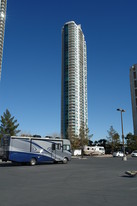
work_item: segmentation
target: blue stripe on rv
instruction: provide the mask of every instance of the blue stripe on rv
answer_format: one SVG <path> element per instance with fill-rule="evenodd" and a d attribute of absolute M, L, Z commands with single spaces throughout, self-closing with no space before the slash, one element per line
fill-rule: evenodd
<path fill-rule="evenodd" d="M 36 158 L 36 159 L 38 163 L 43 162 L 53 162 L 54 160 L 53 158 L 43 155 L 33 153 L 19 152 L 15 151 L 14 153 L 14 151 L 10 151 L 9 154 L 9 159 L 10 161 L 21 162 L 30 162 L 31 158 Z"/>

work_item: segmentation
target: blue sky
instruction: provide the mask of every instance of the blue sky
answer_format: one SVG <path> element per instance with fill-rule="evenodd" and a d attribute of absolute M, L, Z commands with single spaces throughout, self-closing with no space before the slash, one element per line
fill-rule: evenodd
<path fill-rule="evenodd" d="M 61 29 L 65 23 L 72 20 L 81 25 L 87 44 L 88 80 L 88 126 L 93 137 L 93 141 L 104 138 L 108 135 L 107 131 L 112 125 L 117 132 L 121 135 L 121 131 L 120 112 L 115 111 L 118 107 L 127 110 L 123 115 L 124 127 L 124 132 L 125 136 L 129 132 L 133 132 L 132 112 L 130 90 L 129 73 L 129 69 L 133 64 L 137 63 L 137 15 L 136 11 L 137 5 L 137 0 L 84 0 L 86 1 L 72 0 L 67 1 L 61 0 L 52 0 L 48 1 L 44 0 L 8 0 L 7 13 L 2 70 L 2 77 L 0 83 L 0 116 L 8 108 L 11 113 L 18 121 L 22 133 L 39 134 L 43 136 L 47 135 L 60 134 L 61 110 Z"/>

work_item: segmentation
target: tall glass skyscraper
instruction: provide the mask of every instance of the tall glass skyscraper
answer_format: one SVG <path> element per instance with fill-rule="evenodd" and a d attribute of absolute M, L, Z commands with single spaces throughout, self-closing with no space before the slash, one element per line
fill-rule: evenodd
<path fill-rule="evenodd" d="M 74 21 L 70 21 L 65 24 L 62 29 L 62 80 L 61 103 L 61 137 L 64 138 L 68 138 L 68 130 L 71 130 L 74 134 L 78 136 L 80 128 L 83 124 L 87 129 L 88 125 L 88 121 L 87 102 L 87 54 L 86 43 L 84 35 L 81 28 L 81 25 L 77 25 Z"/>
<path fill-rule="evenodd" d="M 2 63 L 3 53 L 3 49 L 4 37 L 5 27 L 6 13 L 7 0 L 0 0 L 0 80 L 1 78 Z"/>

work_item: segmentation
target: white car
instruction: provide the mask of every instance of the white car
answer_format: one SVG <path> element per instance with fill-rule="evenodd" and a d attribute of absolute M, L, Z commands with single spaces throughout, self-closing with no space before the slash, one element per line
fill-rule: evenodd
<path fill-rule="evenodd" d="M 134 150 L 131 154 L 132 157 L 137 157 L 137 150 Z"/>
<path fill-rule="evenodd" d="M 124 157 L 124 153 L 122 151 L 118 151 L 113 153 L 113 157 Z"/>

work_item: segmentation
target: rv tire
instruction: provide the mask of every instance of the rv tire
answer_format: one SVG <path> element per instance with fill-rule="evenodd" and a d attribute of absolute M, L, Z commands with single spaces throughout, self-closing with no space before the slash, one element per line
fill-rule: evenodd
<path fill-rule="evenodd" d="M 30 165 L 32 166 L 36 165 L 36 159 L 34 158 L 33 157 L 30 161 Z"/>
<path fill-rule="evenodd" d="M 65 157 L 63 160 L 63 164 L 66 164 L 68 161 L 69 160 Z"/>

